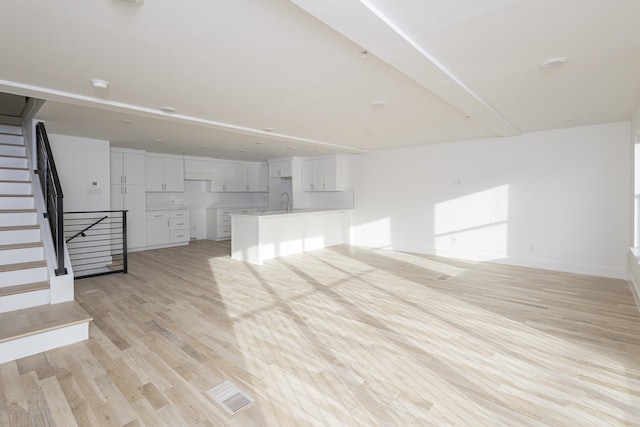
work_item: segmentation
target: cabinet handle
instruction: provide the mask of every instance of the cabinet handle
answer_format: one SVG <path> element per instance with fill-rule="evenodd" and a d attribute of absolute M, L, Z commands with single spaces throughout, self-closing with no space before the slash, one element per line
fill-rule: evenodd
<path fill-rule="evenodd" d="M 125 185 L 124 190 L 124 194 L 127 194 L 127 188 Z"/>
<path fill-rule="evenodd" d="M 175 225 L 179 226 L 184 225 L 184 223 L 178 223 Z"/>
<path fill-rule="evenodd" d="M 155 218 L 159 218 L 163 216 L 161 215 L 154 215 Z"/>
<path fill-rule="evenodd" d="M 126 185 L 127 181 L 127 177 L 125 174 L 124 178 L 124 182 Z"/>
<path fill-rule="evenodd" d="M 124 183 L 123 177 L 121 174 L 121 181 L 120 179 L 121 183 Z"/>

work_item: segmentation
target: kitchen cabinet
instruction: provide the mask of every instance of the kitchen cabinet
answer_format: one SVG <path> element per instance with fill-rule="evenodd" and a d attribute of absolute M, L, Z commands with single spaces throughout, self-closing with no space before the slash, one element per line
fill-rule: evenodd
<path fill-rule="evenodd" d="M 247 191 L 253 192 L 266 191 L 261 189 L 261 178 L 260 173 L 261 169 L 261 163 L 249 163 L 245 166 L 247 166 Z"/>
<path fill-rule="evenodd" d="M 250 207 L 245 208 L 207 208 L 206 213 L 206 233 L 207 239 L 214 240 L 227 240 L 231 238 L 231 219 L 230 215 L 234 213 L 245 213 L 245 214 L 257 212 L 260 208 Z"/>
<path fill-rule="evenodd" d="M 292 161 L 289 159 L 285 159 L 283 160 L 273 160 L 269 162 L 269 176 L 274 178 L 291 177 L 292 175 Z"/>
<path fill-rule="evenodd" d="M 146 180 L 146 190 L 149 192 L 184 192 L 184 169 L 183 158 L 179 156 L 175 156 L 155 154 L 147 154 L 146 159 L 146 170 L 145 174 Z"/>
<path fill-rule="evenodd" d="M 110 205 L 110 210 L 127 210 L 127 245 L 129 249 L 133 249 L 146 246 L 147 237 L 145 219 L 146 208 L 145 189 L 145 152 L 137 150 L 112 149 L 110 155 L 110 170 L 111 174 Z"/>
<path fill-rule="evenodd" d="M 203 180 L 208 181 L 208 191 L 213 192 L 268 192 L 269 180 L 267 163 L 221 160 L 198 157 L 184 157 L 184 175 L 186 180 Z"/>
<path fill-rule="evenodd" d="M 189 241 L 190 237 L 190 221 L 188 211 L 184 210 L 172 210 L 168 211 L 153 211 L 147 212 L 146 220 L 147 238 L 147 245 L 152 246 L 174 244 L 185 243 Z"/>
<path fill-rule="evenodd" d="M 345 160 L 343 156 L 335 155 L 333 156 L 328 156 L 305 159 L 302 165 L 302 183 L 303 191 L 339 191 L 344 190 L 344 178 Z"/>
<path fill-rule="evenodd" d="M 110 183 L 113 185 L 121 184 L 140 185 L 145 185 L 145 151 L 123 150 L 111 150 L 110 155 Z"/>
<path fill-rule="evenodd" d="M 258 191 L 263 192 L 268 192 L 269 190 L 269 164 L 265 162 L 259 164 L 259 178 L 260 182 Z"/>

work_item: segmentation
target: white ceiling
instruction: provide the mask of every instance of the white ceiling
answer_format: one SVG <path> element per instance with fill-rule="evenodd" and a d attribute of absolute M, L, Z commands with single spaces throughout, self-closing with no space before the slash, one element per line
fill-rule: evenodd
<path fill-rule="evenodd" d="M 49 132 L 111 140 L 114 145 L 171 153 L 254 160 L 293 155 L 316 155 L 334 152 L 350 153 L 463 139 L 510 135 L 539 130 L 628 120 L 640 101 L 640 0 L 189 0 L 146 0 L 142 6 L 126 6 L 113 0 L 1 0 L 0 15 L 4 18 L 0 30 L 0 91 L 49 100 L 39 112 Z M 547 69 L 538 66 L 543 59 L 567 55 L 566 65 Z M 108 89 L 95 89 L 88 80 L 101 79 L 111 82 Z M 178 109 L 174 115 L 159 111 L 164 105 Z M 371 107 L 373 101 L 384 101 L 384 108 Z"/>

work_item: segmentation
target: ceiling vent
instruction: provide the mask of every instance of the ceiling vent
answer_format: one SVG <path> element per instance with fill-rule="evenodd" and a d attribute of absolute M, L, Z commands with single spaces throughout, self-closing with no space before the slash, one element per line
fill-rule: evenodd
<path fill-rule="evenodd" d="M 143 5 L 144 1 L 145 0 L 114 0 L 115 2 L 126 5 L 135 6 L 139 6 Z"/>

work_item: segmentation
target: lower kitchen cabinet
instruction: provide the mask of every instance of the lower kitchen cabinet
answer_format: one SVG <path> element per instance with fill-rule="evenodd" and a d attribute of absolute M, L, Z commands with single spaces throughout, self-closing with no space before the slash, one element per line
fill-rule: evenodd
<path fill-rule="evenodd" d="M 207 208 L 206 213 L 206 233 L 207 239 L 214 240 L 227 240 L 231 238 L 231 219 L 230 214 L 237 213 L 252 213 L 257 211 L 261 208 L 252 207 L 246 208 L 237 208 Z"/>
<path fill-rule="evenodd" d="M 170 210 L 166 211 L 147 211 L 147 245 L 150 246 L 185 243 L 190 240 L 190 222 L 188 210 Z"/>

